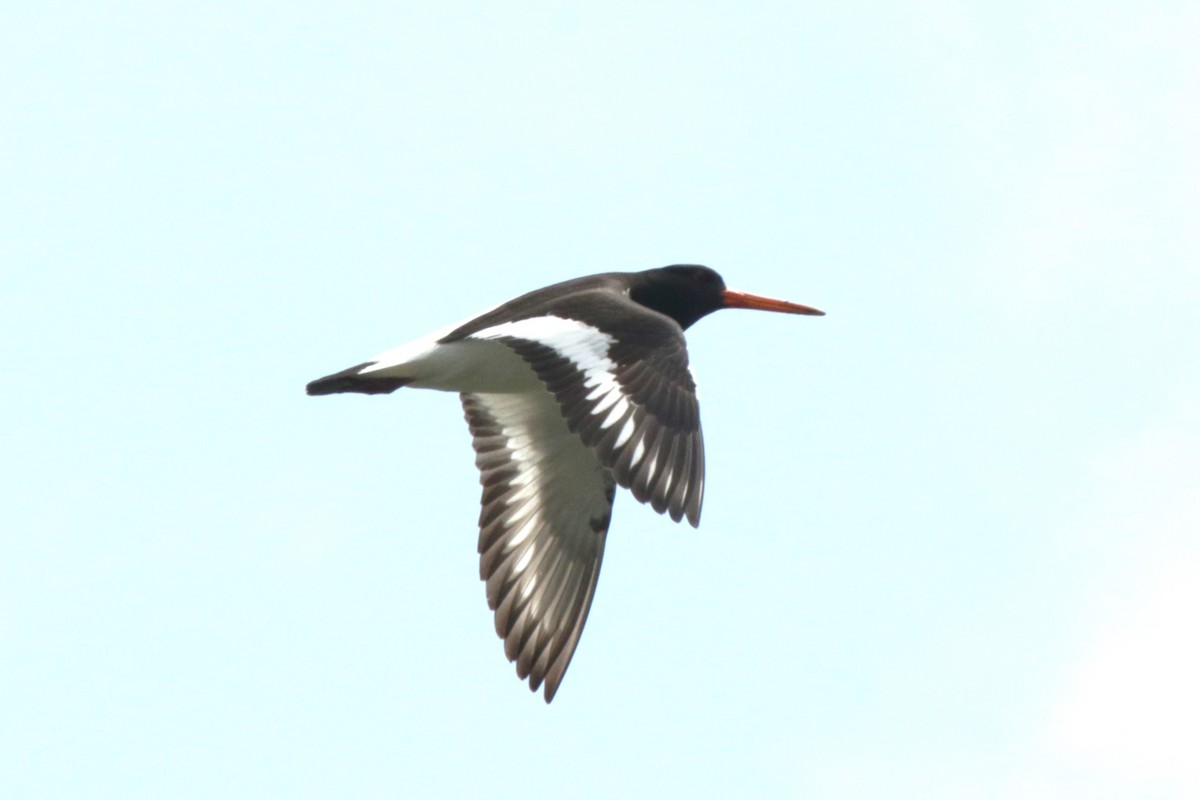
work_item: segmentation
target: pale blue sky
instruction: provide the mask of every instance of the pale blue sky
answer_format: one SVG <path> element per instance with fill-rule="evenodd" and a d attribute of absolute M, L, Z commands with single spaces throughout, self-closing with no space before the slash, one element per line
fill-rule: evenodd
<path fill-rule="evenodd" d="M 639 797 L 971 798 L 1192 798 L 1200 795 L 1200 623 L 1200 218 L 1200 14 L 1193 3 L 932 3 L 736 3 L 37 3 L 6 10 L 0 32 L 0 261 L 5 390 L 0 401 L 0 795 L 6 798 Z M 306 398 L 305 382 L 535 287 L 584 273 L 705 262 L 738 288 L 823 307 L 821 320 L 728 312 L 704 320 L 688 336 L 700 385 L 710 471 L 703 524 L 696 532 L 621 496 L 588 629 L 553 707 L 518 682 L 492 630 L 475 557 L 478 487 L 466 428 L 454 396 L 412 391 L 385 397 Z"/>

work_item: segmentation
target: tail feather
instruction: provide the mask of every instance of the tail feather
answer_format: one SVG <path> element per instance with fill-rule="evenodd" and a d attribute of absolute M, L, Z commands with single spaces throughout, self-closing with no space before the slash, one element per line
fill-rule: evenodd
<path fill-rule="evenodd" d="M 392 392 L 408 384 L 412 379 L 374 374 L 360 374 L 364 368 L 372 366 L 376 362 L 367 362 L 309 382 L 306 389 L 308 395 L 313 396 L 351 392 L 369 394 L 383 394 Z"/>

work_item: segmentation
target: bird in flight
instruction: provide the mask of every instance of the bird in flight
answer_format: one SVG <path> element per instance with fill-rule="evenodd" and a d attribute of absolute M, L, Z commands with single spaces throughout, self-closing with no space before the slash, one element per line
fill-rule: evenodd
<path fill-rule="evenodd" d="M 822 316 L 816 308 L 727 289 L 718 272 L 700 265 L 676 265 L 638 272 L 613 272 L 577 278 L 532 291 L 465 322 L 431 334 L 307 385 L 308 395 L 344 393 L 382 394 L 406 387 L 458 392 L 473 441 L 482 489 L 478 550 L 487 599 L 507 656 L 534 691 L 544 684 L 544 701 L 552 701 L 579 642 L 597 582 L 617 484 L 657 511 L 698 526 L 704 489 L 704 453 L 695 383 L 690 370 L 683 331 L 706 315 L 726 307 Z"/>

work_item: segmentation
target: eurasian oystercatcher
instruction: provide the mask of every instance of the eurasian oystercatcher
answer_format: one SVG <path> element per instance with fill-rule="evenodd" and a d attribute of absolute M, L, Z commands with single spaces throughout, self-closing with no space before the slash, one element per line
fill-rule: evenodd
<path fill-rule="evenodd" d="M 389 393 L 404 386 L 458 392 L 470 430 L 483 489 L 479 525 L 480 573 L 507 657 L 534 691 L 543 684 L 546 703 L 553 699 L 576 648 L 596 587 L 617 484 L 630 489 L 635 498 L 678 521 L 685 516 L 693 527 L 699 524 L 704 484 L 704 454 L 695 384 L 689 366 L 683 331 L 706 315 L 723 308 L 744 308 L 795 314 L 823 315 L 812 307 L 729 290 L 717 272 L 699 265 L 676 265 L 639 272 L 601 274 L 574 279 L 530 292 L 463 323 L 434 333 L 307 385 L 309 396 L 344 392 Z"/>

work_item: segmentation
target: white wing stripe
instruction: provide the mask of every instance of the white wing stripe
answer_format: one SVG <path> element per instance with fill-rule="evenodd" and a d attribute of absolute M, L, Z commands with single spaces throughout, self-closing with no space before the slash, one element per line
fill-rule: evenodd
<path fill-rule="evenodd" d="M 601 423 L 600 428 L 605 429 L 610 428 L 620 420 L 625 417 L 629 410 L 629 403 L 622 397 L 620 402 L 616 405 L 605 420 Z"/>
<path fill-rule="evenodd" d="M 645 435 L 642 435 L 638 440 L 634 448 L 630 464 L 630 469 L 633 469 L 642 459 L 645 453 Z"/>
<path fill-rule="evenodd" d="M 609 390 L 607 394 L 590 410 L 593 415 L 598 416 L 614 405 L 618 408 L 622 408 L 619 402 L 624 399 L 619 387 L 615 389 Z"/>
<path fill-rule="evenodd" d="M 553 316 L 544 316 L 502 323 L 472 334 L 471 338 L 490 340 L 511 337 L 528 340 L 552 349 L 563 357 L 569 359 L 583 376 L 583 387 L 591 387 L 586 399 L 590 400 L 601 399 L 589 412 L 596 417 L 615 406 L 615 410 L 609 414 L 601 428 L 611 427 L 631 411 L 631 407 L 622 387 L 616 378 L 616 364 L 607 355 L 615 339 L 610 335 L 581 321 Z"/>
<path fill-rule="evenodd" d="M 614 448 L 619 448 L 627 442 L 632 436 L 636 429 L 635 419 L 631 416 L 626 422 L 622 430 L 614 444 Z"/>

